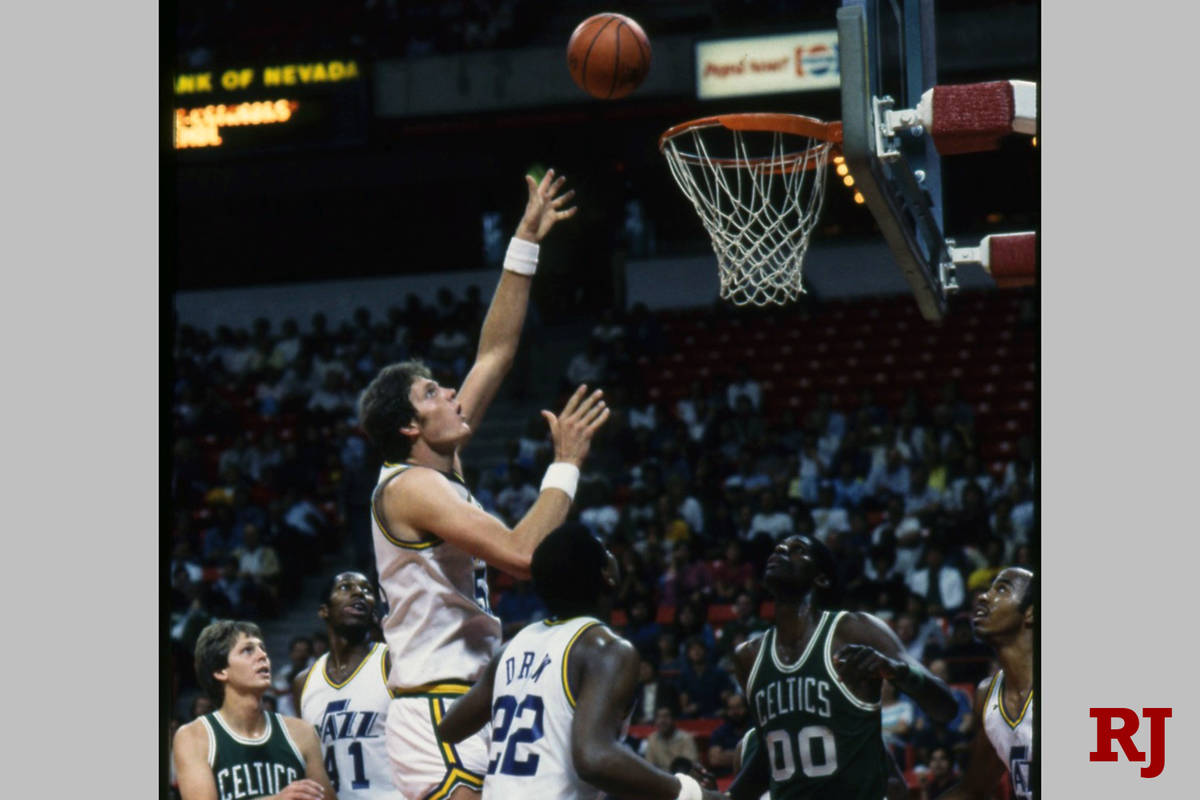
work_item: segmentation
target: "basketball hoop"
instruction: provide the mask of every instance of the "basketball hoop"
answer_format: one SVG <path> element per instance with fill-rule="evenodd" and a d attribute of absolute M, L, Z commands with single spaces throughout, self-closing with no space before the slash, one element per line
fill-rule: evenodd
<path fill-rule="evenodd" d="M 802 268 L 811 233 L 820 215 L 825 188 L 825 171 L 831 151 L 841 146 L 841 122 L 828 123 L 804 116 L 779 113 L 747 113 L 701 118 L 672 127 L 660 136 L 659 146 L 678 185 L 691 202 L 710 237 L 718 262 L 721 297 L 738 305 L 782 304 L 796 299 L 803 293 Z"/>

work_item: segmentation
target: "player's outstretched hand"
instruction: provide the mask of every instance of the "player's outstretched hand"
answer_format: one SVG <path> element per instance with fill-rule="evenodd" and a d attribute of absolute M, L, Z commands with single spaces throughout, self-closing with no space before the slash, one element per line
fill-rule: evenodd
<path fill-rule="evenodd" d="M 277 796 L 281 800 L 325 800 L 325 793 L 323 787 L 316 781 L 305 778 L 293 782 L 287 785 Z"/>
<path fill-rule="evenodd" d="M 566 177 L 555 177 L 554 169 L 549 169 L 539 183 L 530 175 L 525 176 L 528 192 L 527 204 L 521 221 L 517 229 L 517 237 L 536 243 L 540 241 L 558 221 L 572 217 L 577 212 L 577 207 L 563 208 L 575 195 L 574 189 L 560 194 Z"/>
<path fill-rule="evenodd" d="M 586 385 L 580 385 L 566 403 L 561 413 L 557 416 L 546 410 L 541 411 L 549 425 L 555 451 L 555 461 L 566 462 L 581 466 L 587 455 L 593 435 L 608 418 L 610 413 L 603 399 L 603 393 L 598 389 L 588 395 Z"/>
<path fill-rule="evenodd" d="M 717 787 L 715 776 L 703 766 L 698 763 L 693 762 L 692 768 L 687 773 L 698 782 L 702 788 L 715 790 Z"/>
<path fill-rule="evenodd" d="M 906 671 L 907 667 L 903 662 L 891 658 L 868 646 L 853 644 L 842 646 L 834 657 L 834 665 L 843 680 L 861 680 L 876 677 L 894 681 L 900 673 Z"/>

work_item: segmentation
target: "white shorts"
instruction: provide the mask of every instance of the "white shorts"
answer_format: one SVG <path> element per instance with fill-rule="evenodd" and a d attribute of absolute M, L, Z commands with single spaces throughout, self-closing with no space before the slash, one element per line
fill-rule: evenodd
<path fill-rule="evenodd" d="M 430 688 L 428 692 L 405 694 L 394 698 L 389 705 L 386 727 L 386 746 L 395 787 L 409 800 L 442 800 L 461 785 L 481 791 L 487 768 L 490 737 L 490 724 L 456 745 L 445 742 L 437 734 L 436 727 L 452 703 L 467 691 L 467 685 L 441 684 Z"/>

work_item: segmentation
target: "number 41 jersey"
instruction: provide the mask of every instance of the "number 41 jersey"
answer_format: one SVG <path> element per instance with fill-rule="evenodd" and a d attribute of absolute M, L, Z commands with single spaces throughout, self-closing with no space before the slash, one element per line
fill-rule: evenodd
<path fill-rule="evenodd" d="M 777 631 L 773 626 L 764 636 L 747 684 L 748 701 L 757 725 L 760 746 L 767 751 L 770 776 L 770 795 L 773 800 L 883 800 L 889 769 L 882 740 L 880 705 L 859 700 L 839 679 L 832 663 L 833 634 L 843 612 L 824 611 L 800 659 L 791 665 L 780 659 L 775 646 Z"/>
<path fill-rule="evenodd" d="M 582 781 L 573 767 L 571 752 L 571 734 L 575 703 L 567 679 L 568 662 L 573 645 L 585 631 L 602 623 L 594 618 L 578 617 L 560 621 L 541 621 L 525 627 L 506 645 L 497 667 L 493 686 L 491 739 L 488 768 L 483 787 L 483 800 L 500 800 L 516 797 L 541 800 L 590 800 L 599 796 L 599 790 Z"/>
<path fill-rule="evenodd" d="M 393 785 L 385 746 L 384 729 L 391 696 L 386 686 L 385 661 L 386 645 L 377 643 L 349 677 L 338 684 L 329 679 L 326 669 L 329 653 L 324 654 L 312 664 L 301 692 L 300 717 L 315 727 L 320 741 L 326 770 L 339 800 L 400 800 L 401 796 Z"/>

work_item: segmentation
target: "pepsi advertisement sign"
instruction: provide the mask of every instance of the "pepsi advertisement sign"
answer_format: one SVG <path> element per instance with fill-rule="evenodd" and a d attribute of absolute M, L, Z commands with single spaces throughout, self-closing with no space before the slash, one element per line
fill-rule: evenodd
<path fill-rule="evenodd" d="M 839 88 L 840 84 L 836 30 L 807 33 L 720 40 L 696 43 L 697 95 L 700 99 Z"/>

